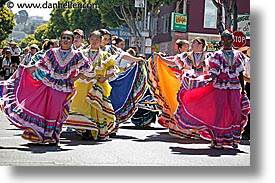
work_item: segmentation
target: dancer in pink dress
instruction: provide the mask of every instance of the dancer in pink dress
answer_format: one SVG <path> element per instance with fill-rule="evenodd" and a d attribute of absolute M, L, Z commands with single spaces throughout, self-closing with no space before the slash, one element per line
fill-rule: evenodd
<path fill-rule="evenodd" d="M 183 79 L 181 88 L 177 96 L 179 103 L 175 116 L 177 123 L 178 131 L 182 132 L 177 136 L 184 137 L 195 137 L 199 136 L 212 142 L 210 147 L 214 148 L 223 149 L 224 144 L 237 148 L 237 145 L 240 141 L 241 135 L 247 122 L 247 117 L 250 110 L 250 105 L 244 89 L 244 83 L 243 76 L 244 66 L 243 64 L 247 58 L 243 53 L 233 49 L 232 47 L 233 39 L 233 34 L 227 30 L 221 34 L 221 40 L 223 47 L 221 50 L 215 52 L 209 59 L 210 71 L 211 74 L 208 85 L 204 85 L 205 81 L 205 77 L 200 77 L 192 79 L 187 77 Z"/>
<path fill-rule="evenodd" d="M 24 131 L 22 137 L 35 143 L 49 143 L 53 145 L 57 145 L 59 141 L 63 121 L 67 118 L 70 105 L 70 98 L 74 95 L 75 91 L 73 82 L 75 79 L 77 72 L 83 73 L 89 70 L 90 66 L 87 59 L 80 52 L 72 50 L 71 47 L 74 37 L 72 32 L 68 31 L 64 31 L 61 35 L 61 47 L 48 50 L 42 57 L 41 60 L 37 61 L 34 66 L 29 67 L 21 65 L 20 66 L 14 78 L 0 83 L 0 98 L 2 102 L 1 108 L 10 122 Z M 38 75 L 34 78 L 32 74 Z"/>

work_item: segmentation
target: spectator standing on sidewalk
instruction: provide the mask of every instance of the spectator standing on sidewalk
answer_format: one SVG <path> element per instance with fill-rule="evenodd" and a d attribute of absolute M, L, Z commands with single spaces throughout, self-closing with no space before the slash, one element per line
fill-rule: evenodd
<path fill-rule="evenodd" d="M 5 80 L 9 79 L 16 70 L 18 66 L 17 63 L 13 63 L 12 61 L 12 57 L 10 49 L 7 49 L 5 52 L 5 58 L 3 60 L 3 66 L 4 76 L 4 80 Z"/>
<path fill-rule="evenodd" d="M 39 45 L 33 44 L 29 47 L 30 49 L 30 51 L 24 58 L 21 62 L 21 64 L 25 65 L 29 65 L 29 64 L 31 61 L 33 56 L 40 50 L 38 46 Z"/>
<path fill-rule="evenodd" d="M 20 58 L 19 58 L 21 53 L 21 49 L 18 45 L 17 47 L 17 43 L 13 41 L 11 41 L 10 43 L 9 41 L 10 50 L 12 57 L 12 62 L 17 64 L 18 66 L 20 63 Z"/>

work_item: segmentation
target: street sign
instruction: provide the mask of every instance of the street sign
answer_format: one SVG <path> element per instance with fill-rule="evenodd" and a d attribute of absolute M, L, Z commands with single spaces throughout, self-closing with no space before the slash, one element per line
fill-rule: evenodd
<path fill-rule="evenodd" d="M 144 0 L 135 0 L 135 8 L 144 8 Z"/>
<path fill-rule="evenodd" d="M 234 37 L 233 46 L 239 48 L 245 45 L 246 43 L 246 37 L 243 32 L 239 31 L 236 31 L 233 33 Z"/>

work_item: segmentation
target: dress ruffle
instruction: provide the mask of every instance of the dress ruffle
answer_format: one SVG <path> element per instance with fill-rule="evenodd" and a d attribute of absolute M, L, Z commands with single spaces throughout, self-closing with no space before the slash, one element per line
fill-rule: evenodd
<path fill-rule="evenodd" d="M 62 128 L 63 121 L 67 118 L 70 104 L 70 100 L 74 94 L 74 92 L 68 93 L 58 91 L 49 87 L 45 85 L 39 80 L 35 80 L 26 68 L 22 68 L 20 67 L 18 71 L 17 77 L 13 80 L 1 82 L 1 99 L 4 101 L 2 109 L 6 116 L 9 121 L 16 126 L 24 130 L 22 137 L 33 142 L 40 143 L 54 142 L 58 142 Z"/>
<path fill-rule="evenodd" d="M 72 100 L 71 108 L 70 113 L 65 123 L 66 126 L 74 127 L 78 131 L 82 133 L 89 129 L 93 139 L 105 139 L 114 130 L 115 114 L 112 105 L 109 98 L 110 94 L 112 88 L 107 80 L 101 84 L 98 80 L 102 77 L 104 77 L 109 69 L 111 70 L 112 66 L 114 65 L 114 61 L 112 57 L 106 57 L 108 56 L 106 52 L 100 51 L 99 56 L 96 60 L 90 61 L 93 65 L 91 71 L 87 73 L 80 77 L 80 79 L 75 82 L 77 93 Z M 87 55 L 88 50 L 84 50 L 84 55 Z"/>
<path fill-rule="evenodd" d="M 110 82 L 112 89 L 110 96 L 110 99 L 116 115 L 117 122 L 122 123 L 126 121 L 133 115 L 137 108 L 137 104 L 138 102 L 142 97 L 145 92 L 146 86 L 146 77 L 144 65 L 146 63 L 142 62 L 144 63 L 138 63 L 134 64 L 134 66 L 124 72 L 123 72 L 114 80 Z"/>
<path fill-rule="evenodd" d="M 193 67 L 193 55 L 192 57 L 193 52 L 184 52 L 180 54 L 177 54 L 176 56 L 175 63 L 177 64 L 179 68 L 183 69 L 192 70 L 192 68 L 197 75 L 201 75 L 208 71 L 208 61 L 203 58 L 206 58 L 206 53 L 201 53 L 204 55 L 202 59 L 204 59 L 203 60 L 200 67 L 196 68 Z"/>
<path fill-rule="evenodd" d="M 179 102 L 179 105 L 175 114 L 175 118 L 177 121 L 176 125 L 170 127 L 169 131 L 172 136 L 195 138 L 201 137 L 207 140 L 213 140 L 215 139 L 218 145 L 229 145 L 231 146 L 240 142 L 241 135 L 247 122 L 247 117 L 250 110 L 250 104 L 246 95 L 241 95 L 239 89 L 225 89 L 215 88 L 213 83 L 208 84 L 204 82 L 204 78 L 201 78 L 201 82 L 198 79 L 200 78 L 192 79 L 189 78 L 184 80 L 187 83 L 182 85 L 178 93 L 177 98 Z M 191 80 L 198 80 L 195 82 Z"/>
<path fill-rule="evenodd" d="M 53 89 L 64 92 L 72 92 L 73 90 L 73 84 L 71 80 L 69 79 L 72 78 L 76 73 L 76 69 L 77 71 L 78 69 L 79 73 L 84 73 L 86 72 L 90 69 L 90 65 L 86 57 L 85 57 L 79 52 L 74 50 L 70 51 L 64 61 L 62 61 L 62 59 L 60 55 L 60 48 L 55 48 L 47 51 L 44 56 L 40 60 L 35 63 L 35 65 L 39 70 L 43 71 L 42 78 L 40 74 L 36 73 L 37 77 L 38 78 L 46 85 L 53 88 Z"/>
<path fill-rule="evenodd" d="M 243 71 L 242 61 L 245 59 L 241 53 L 237 51 L 233 51 L 234 59 L 234 63 L 230 67 L 224 56 L 222 51 L 218 51 L 209 58 L 210 72 L 217 75 L 216 79 L 211 83 L 205 82 L 205 76 L 196 78 L 192 78 L 183 76 L 182 85 L 177 95 L 177 97 L 179 104 L 175 116 L 177 123 L 169 128 L 170 134 L 175 136 L 182 137 L 196 138 L 201 137 L 207 140 L 215 140 L 218 145 L 229 145 L 238 144 L 240 141 L 241 135 L 247 122 L 247 117 L 250 110 L 250 104 L 246 95 L 241 95 L 240 90 L 239 73 Z"/>
<path fill-rule="evenodd" d="M 180 86 L 180 82 L 175 72 L 168 67 L 159 57 L 159 56 L 155 54 L 154 53 L 150 59 L 149 57 L 148 64 L 149 76 L 147 81 L 150 86 L 152 94 L 157 102 L 157 107 L 162 113 L 160 117 L 163 120 L 159 120 L 159 122 L 162 126 L 167 127 L 169 126 L 169 123 L 174 123 L 175 119 L 174 118 L 174 112 L 175 112 L 178 105 L 178 102 L 176 98 L 177 91 L 179 90 Z"/>

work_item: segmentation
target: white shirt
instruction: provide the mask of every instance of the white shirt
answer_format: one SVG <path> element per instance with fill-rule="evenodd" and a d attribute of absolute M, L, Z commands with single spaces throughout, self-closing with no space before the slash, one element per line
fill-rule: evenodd
<path fill-rule="evenodd" d="M 6 66 L 12 66 L 11 61 L 11 59 L 4 58 L 3 61 L 3 67 Z M 12 69 L 4 69 L 5 71 L 5 76 L 10 76 L 10 74 L 11 74 L 15 71 Z"/>
<path fill-rule="evenodd" d="M 32 56 L 31 53 L 28 53 L 24 58 L 21 63 L 24 65 L 28 65 L 31 60 L 32 60 Z"/>
<path fill-rule="evenodd" d="M 130 55 L 130 54 L 126 52 L 122 52 L 122 55 L 120 56 L 121 57 L 115 60 L 115 65 L 119 67 L 120 68 L 126 68 L 130 66 L 131 66 L 132 61 L 120 58 L 125 55 Z"/>
<path fill-rule="evenodd" d="M 21 49 L 19 47 L 11 48 L 10 46 L 10 49 L 12 56 L 19 56 L 21 52 Z"/>

